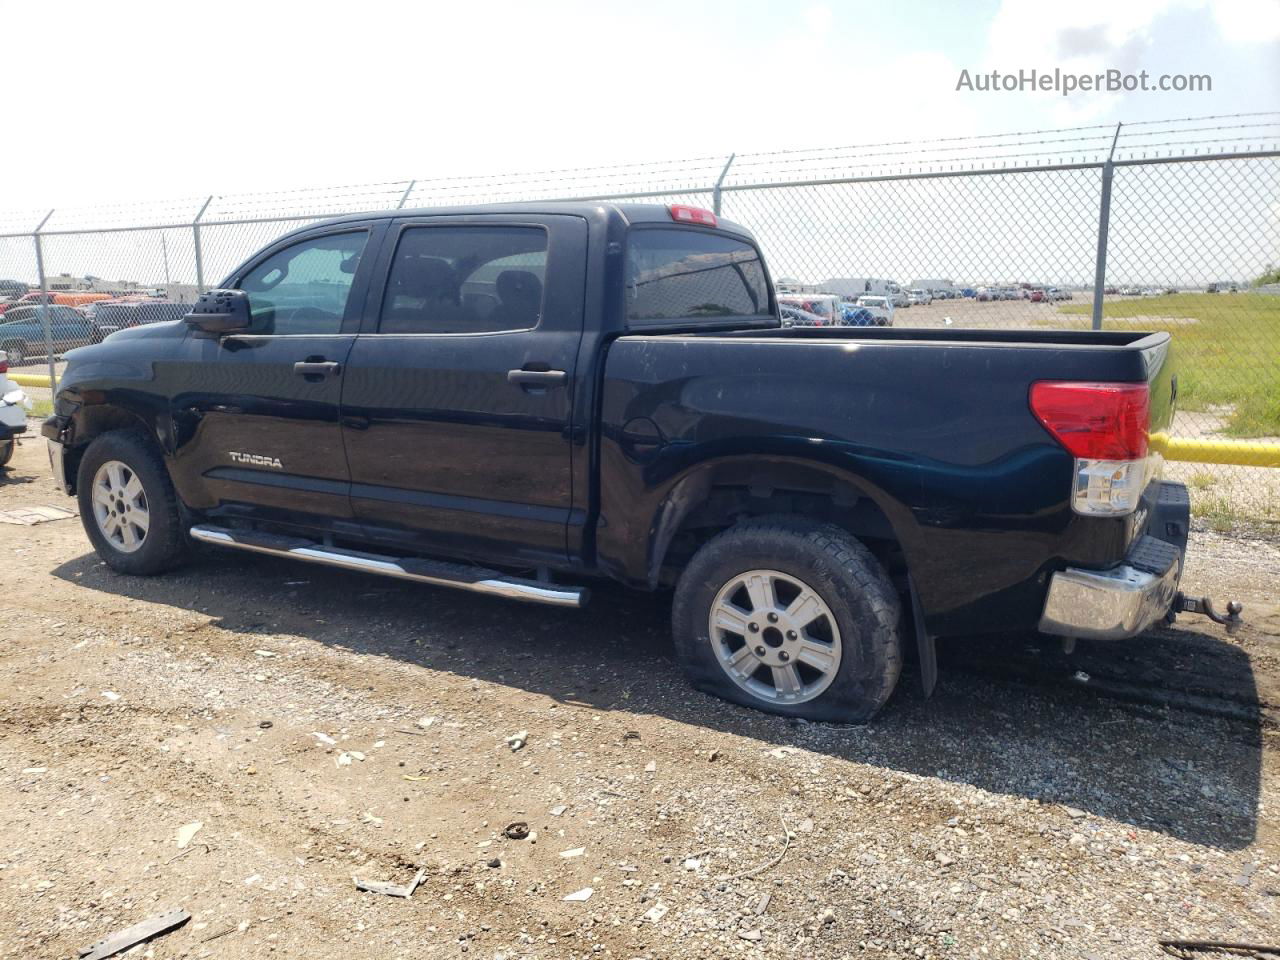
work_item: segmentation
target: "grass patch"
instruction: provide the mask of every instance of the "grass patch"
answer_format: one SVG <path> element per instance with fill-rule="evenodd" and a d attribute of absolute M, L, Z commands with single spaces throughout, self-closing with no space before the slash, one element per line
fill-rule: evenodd
<path fill-rule="evenodd" d="M 1204 470 L 1197 470 L 1187 479 L 1187 486 L 1193 490 L 1199 492 L 1203 492 L 1212 488 L 1215 484 L 1217 479 L 1212 472 Z"/>
<path fill-rule="evenodd" d="M 1225 432 L 1230 436 L 1244 438 L 1280 435 L 1280 296 L 1244 292 L 1235 294 L 1188 293 L 1103 302 L 1104 329 L 1141 330 L 1167 329 L 1172 335 L 1179 372 L 1179 407 L 1185 410 L 1201 411 L 1228 404 L 1233 408 Z M 1059 312 L 1069 318 L 1063 327 L 1088 327 L 1091 304 L 1072 304 L 1061 307 Z M 1159 317 L 1195 319 L 1195 323 L 1160 324 Z"/>
<path fill-rule="evenodd" d="M 39 419 L 44 419 L 52 415 L 53 411 L 52 401 L 48 399 L 38 398 L 32 398 L 32 407 L 27 413 L 28 418 Z"/>

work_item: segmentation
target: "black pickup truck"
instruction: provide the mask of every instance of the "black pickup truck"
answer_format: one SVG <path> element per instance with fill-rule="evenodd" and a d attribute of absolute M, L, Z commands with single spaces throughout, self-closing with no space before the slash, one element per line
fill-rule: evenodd
<path fill-rule="evenodd" d="M 889 698 L 899 675 L 905 636 L 919 648 L 926 685 L 933 685 L 935 638 L 1007 630 L 1101 639 L 1135 636 L 1171 610 L 1189 527 L 1186 489 L 1164 482 L 1148 437 L 1170 423 L 1176 391 L 1169 335 L 1152 333 L 782 327 L 769 276 L 752 234 L 699 208 L 600 203 L 545 203 L 396 212 L 339 218 L 290 233 L 244 262 L 184 320 L 122 331 L 70 354 L 53 415 L 43 426 L 56 479 L 79 500 L 85 530 L 100 556 L 118 572 L 154 575 L 175 565 L 194 541 L 542 603 L 580 607 L 590 578 L 611 578 L 641 590 L 672 589 L 676 656 L 698 688 L 762 709 L 814 719 L 866 720 Z"/>

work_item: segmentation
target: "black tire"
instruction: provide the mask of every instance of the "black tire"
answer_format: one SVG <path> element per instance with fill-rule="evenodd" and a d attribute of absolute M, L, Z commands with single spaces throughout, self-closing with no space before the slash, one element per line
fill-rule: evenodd
<path fill-rule="evenodd" d="M 24 341 L 10 341 L 0 345 L 0 349 L 7 354 L 7 361 L 9 365 L 16 367 L 24 363 L 27 357 L 26 348 Z"/>
<path fill-rule="evenodd" d="M 673 605 L 674 648 L 682 668 L 697 689 L 736 703 L 777 714 L 827 722 L 862 722 L 872 718 L 891 696 L 901 672 L 901 602 L 879 562 L 861 542 L 839 527 L 803 518 L 767 517 L 740 523 L 709 540 L 694 556 L 678 580 Z M 723 668 L 712 643 L 709 619 L 716 597 L 734 578 L 750 570 L 774 570 L 803 582 L 824 601 L 839 627 L 842 654 L 828 686 L 811 700 L 795 703 L 777 703 L 760 698 L 739 685 Z"/>
<path fill-rule="evenodd" d="M 0 444 L 0 468 L 4 468 L 12 458 L 16 448 L 16 441 L 11 439 Z"/>
<path fill-rule="evenodd" d="M 158 574 L 174 568 L 184 560 L 189 544 L 180 516 L 177 496 L 159 451 L 155 444 L 139 431 L 118 430 L 105 433 L 92 440 L 83 456 L 78 471 L 77 488 L 82 524 L 97 553 L 111 568 L 122 573 L 146 576 Z M 149 524 L 140 546 L 133 552 L 126 552 L 114 545 L 100 527 L 95 514 L 92 487 L 99 468 L 110 461 L 118 461 L 126 466 L 141 483 L 149 516 Z"/>

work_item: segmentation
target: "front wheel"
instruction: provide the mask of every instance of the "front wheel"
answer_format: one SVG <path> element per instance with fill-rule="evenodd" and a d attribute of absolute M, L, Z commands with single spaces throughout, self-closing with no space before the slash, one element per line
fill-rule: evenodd
<path fill-rule="evenodd" d="M 858 722 L 870 719 L 890 697 L 901 671 L 900 602 L 881 565 L 864 545 L 839 527 L 801 518 L 762 518 L 737 525 L 709 540 L 693 557 L 677 584 L 672 614 L 676 651 L 684 670 L 696 688 L 737 703 L 784 715 L 824 721 Z"/>
<path fill-rule="evenodd" d="M 0 468 L 5 467 L 12 458 L 16 448 L 16 441 L 11 439 L 3 443 L 0 443 Z"/>
<path fill-rule="evenodd" d="M 76 484 L 82 523 L 98 555 L 117 572 L 150 576 L 171 569 L 181 561 L 187 545 L 175 492 L 157 448 L 143 434 L 133 431 L 122 430 L 104 433 L 92 441 L 81 460 Z"/>

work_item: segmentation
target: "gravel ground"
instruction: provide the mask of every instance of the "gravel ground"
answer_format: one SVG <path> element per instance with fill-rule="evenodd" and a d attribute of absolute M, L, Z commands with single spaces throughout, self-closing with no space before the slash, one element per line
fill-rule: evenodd
<path fill-rule="evenodd" d="M 984 638 L 944 644 L 939 691 L 926 702 L 911 667 L 886 711 L 866 728 L 795 723 L 727 705 L 689 690 L 672 664 L 665 600 L 602 587 L 586 612 L 543 609 L 241 554 L 204 552 L 180 573 L 156 579 L 121 578 L 97 561 L 75 519 L 25 527 L 0 523 L 0 810 L 0 957 L 57 958 L 172 906 L 190 910 L 192 922 L 138 950 L 144 957 L 507 958 L 1162 957 L 1159 937 L 1280 941 L 1280 849 L 1276 826 L 1276 711 L 1280 698 L 1280 543 L 1194 533 L 1185 587 L 1245 602 L 1248 625 L 1233 638 L 1195 617 L 1124 644 L 1082 645 L 1070 658 L 1036 637 Z M 42 443 L 27 441 L 0 482 L 0 509 L 69 502 L 52 488 Z M 357 891 L 352 878 L 406 883 L 422 868 L 423 881 L 408 901 Z M 511 822 L 528 823 L 527 839 L 505 837 Z M 505 738 L 523 730 L 528 743 L 513 751 Z M 180 850 L 180 828 L 203 824 Z M 585 903 L 564 899 L 590 887 Z"/>

